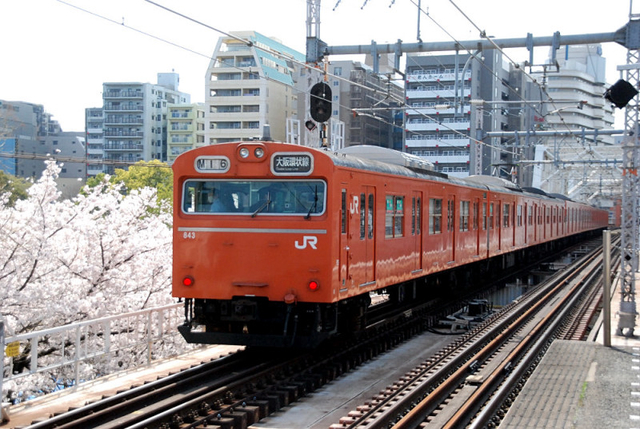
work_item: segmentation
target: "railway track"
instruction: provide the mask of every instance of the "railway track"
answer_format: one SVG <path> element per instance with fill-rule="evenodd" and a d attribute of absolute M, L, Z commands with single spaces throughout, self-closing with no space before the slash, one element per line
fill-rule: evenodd
<path fill-rule="evenodd" d="M 458 350 L 454 348 L 445 355 L 434 357 L 387 389 L 332 425 L 330 429 L 361 428 L 386 428 L 403 429 L 427 426 L 443 428 L 495 428 L 534 365 L 538 362 L 551 341 L 562 331 L 567 331 L 563 324 L 579 326 L 587 311 L 580 310 L 574 315 L 575 323 L 566 321 L 575 306 L 592 309 L 598 294 L 592 292 L 601 277 L 602 251 L 597 249 L 552 277 L 490 321 L 469 335 L 476 346 L 465 344 Z"/>
<path fill-rule="evenodd" d="M 328 349 L 307 353 L 278 350 L 261 350 L 257 353 L 249 349 L 224 358 L 121 393 L 30 426 L 31 429 L 59 428 L 146 428 L 179 429 L 212 427 L 245 428 L 385 351 L 432 326 L 444 311 L 433 303 L 427 303 L 387 318 L 386 323 L 376 322 L 354 345 L 352 337 L 337 343 Z M 480 386 L 485 383 L 484 374 L 504 361 L 512 337 L 524 335 L 516 322 L 535 318 L 527 312 L 537 307 L 546 293 L 539 286 L 535 291 L 454 340 L 451 344 L 369 402 L 359 407 L 332 427 L 353 428 L 365 425 L 369 428 L 388 427 L 419 412 L 408 412 L 407 398 L 416 405 L 428 398 L 430 411 L 425 419 L 442 419 L 452 408 L 441 405 L 456 403 L 467 386 Z"/>

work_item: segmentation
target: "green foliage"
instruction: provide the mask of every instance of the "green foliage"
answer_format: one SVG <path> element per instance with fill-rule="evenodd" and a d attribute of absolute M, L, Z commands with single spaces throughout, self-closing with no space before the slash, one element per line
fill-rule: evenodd
<path fill-rule="evenodd" d="M 127 170 L 121 169 L 115 169 L 115 175 L 110 177 L 110 182 L 114 184 L 123 183 L 125 193 L 146 187 L 150 187 L 156 189 L 159 203 L 166 203 L 171 207 L 173 196 L 173 173 L 171 169 L 167 164 L 157 160 L 148 161 L 140 161 L 133 165 Z M 103 182 L 105 175 L 102 173 L 87 180 L 87 186 L 92 188 Z"/>
<path fill-rule="evenodd" d="M 18 199 L 23 200 L 28 197 L 27 189 L 31 186 L 30 182 L 24 179 L 8 174 L 1 170 L 0 171 L 0 195 L 9 193 L 8 206 L 13 207 L 15 203 Z"/>
<path fill-rule="evenodd" d="M 157 160 L 153 160 L 148 162 L 140 161 L 133 165 L 127 170 L 119 169 L 115 169 L 116 175 L 110 179 L 112 183 L 123 183 L 127 191 L 147 187 L 157 188 L 158 200 L 171 202 L 173 189 L 173 173 L 167 164 Z"/>

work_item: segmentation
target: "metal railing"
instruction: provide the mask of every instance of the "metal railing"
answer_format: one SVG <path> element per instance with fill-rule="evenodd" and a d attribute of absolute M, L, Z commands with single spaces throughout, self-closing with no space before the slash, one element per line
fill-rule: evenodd
<path fill-rule="evenodd" d="M 0 382 L 0 388 L 13 380 L 25 391 L 43 390 L 42 394 L 60 388 L 74 387 L 83 382 L 115 372 L 136 367 L 142 362 L 147 365 L 153 361 L 181 353 L 195 347 L 183 341 L 176 328 L 184 319 L 183 304 L 177 303 L 171 305 L 114 316 L 80 322 L 11 337 L 5 337 L 2 343 L 0 369 L 4 368 Z M 40 386 L 33 387 L 26 378 L 34 376 L 33 383 L 42 383 L 45 379 L 54 384 L 54 388 L 44 389 Z M 5 345 L 11 345 L 12 356 L 6 356 Z M 5 398 L 4 391 L 1 397 Z"/>

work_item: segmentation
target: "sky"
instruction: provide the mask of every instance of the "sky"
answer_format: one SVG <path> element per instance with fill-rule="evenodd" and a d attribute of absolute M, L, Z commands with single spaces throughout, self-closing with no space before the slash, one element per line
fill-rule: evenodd
<path fill-rule="evenodd" d="M 305 53 L 307 0 L 153 0 L 159 4 L 203 23 L 206 27 L 167 11 L 146 0 L 0 0 L 0 99 L 40 104 L 61 124 L 63 131 L 84 131 L 84 108 L 102 106 L 102 82 L 157 82 L 157 73 L 174 71 L 180 75 L 180 91 L 190 93 L 192 102 L 204 102 L 206 73 L 210 57 L 222 32 L 255 31 Z M 449 42 L 454 38 L 461 41 L 480 39 L 479 29 L 496 38 L 525 38 L 531 32 L 534 37 L 551 36 L 558 31 L 562 36 L 614 32 L 629 22 L 630 0 L 539 0 L 526 2 L 521 0 L 420 0 L 423 12 L 420 16 L 420 38 L 425 42 Z M 322 0 L 319 37 L 330 46 L 394 43 L 399 39 L 406 43 L 415 43 L 418 37 L 418 0 Z M 603 44 L 603 54 L 607 60 L 607 81 L 612 84 L 620 77 L 617 66 L 626 63 L 626 49 L 615 43 Z M 549 48 L 541 47 L 534 50 L 534 63 L 541 64 L 547 60 Z M 514 61 L 519 62 L 529 59 L 526 49 L 506 50 Z M 330 60 L 365 59 L 361 57 L 333 56 Z"/>

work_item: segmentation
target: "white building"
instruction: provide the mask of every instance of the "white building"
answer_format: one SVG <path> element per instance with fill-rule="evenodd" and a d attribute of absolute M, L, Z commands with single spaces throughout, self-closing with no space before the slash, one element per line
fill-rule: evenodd
<path fill-rule="evenodd" d="M 594 135 L 593 131 L 612 130 L 614 122 L 613 109 L 609 101 L 602 98 L 606 88 L 605 73 L 606 59 L 602 57 L 601 46 L 597 45 L 586 45 L 562 46 L 557 52 L 559 70 L 536 75 L 541 82 L 546 81 L 547 94 L 558 102 L 553 105 L 547 104 L 542 128 L 546 131 L 590 131 L 582 135 L 548 137 L 541 140 L 537 150 L 537 160 L 543 163 L 534 166 L 538 180 L 534 180 L 533 185 L 541 188 L 548 192 L 562 194 L 578 200 L 594 202 L 597 198 L 602 206 L 611 205 L 608 199 L 615 199 L 619 191 L 620 174 L 618 169 L 612 167 L 611 161 L 623 159 L 620 146 L 615 143 L 615 136 L 600 134 Z"/>
<path fill-rule="evenodd" d="M 482 109 L 472 105 L 471 100 L 509 100 L 509 89 L 505 83 L 508 79 L 508 72 L 503 67 L 501 54 L 494 50 L 486 50 L 479 56 L 467 54 L 449 55 L 411 55 L 407 56 L 406 78 L 405 150 L 432 162 L 438 171 L 456 177 L 492 173 L 491 165 L 501 161 L 509 162 L 508 152 L 499 150 L 501 141 L 487 141 L 487 145 L 479 145 L 474 142 L 482 139 L 482 132 L 508 129 L 508 117 L 505 109 L 486 108 Z"/>
<path fill-rule="evenodd" d="M 155 159 L 167 162 L 167 113 L 169 104 L 190 104 L 190 95 L 178 91 L 179 76 L 175 73 L 158 73 L 158 84 L 134 82 L 111 82 L 103 84 L 103 97 L 102 118 L 97 109 L 88 109 L 87 114 L 93 115 L 87 119 L 87 124 L 89 175 L 94 175 L 100 172 L 113 174 L 116 168 L 125 168 L 139 161 L 149 161 Z M 103 126 L 99 129 L 101 120 Z"/>
<path fill-rule="evenodd" d="M 610 103 L 602 97 L 605 91 L 605 73 L 606 59 L 602 57 L 602 50 L 600 45 L 575 45 L 561 47 L 558 51 L 558 57 L 559 70 L 548 72 L 546 76 L 547 93 L 555 100 L 559 100 L 563 102 L 554 106 L 547 105 L 546 128 L 556 129 L 593 130 L 612 129 L 614 121 L 613 110 Z M 593 136 L 586 136 L 585 141 L 597 144 L 613 144 L 614 140 L 612 136 L 598 135 L 597 138 Z M 538 73 L 533 75 L 543 82 L 543 76 Z"/>
<path fill-rule="evenodd" d="M 206 140 L 210 144 L 251 139 L 262 136 L 264 127 L 269 125 L 272 139 L 286 141 L 286 119 L 296 117 L 298 95 L 294 89 L 294 81 L 295 69 L 306 60 L 304 55 L 283 45 L 278 41 L 252 31 L 231 33 L 233 37 L 224 36 L 219 39 L 207 71 L 205 84 L 206 90 L 205 98 L 207 127 L 206 132 Z"/>

